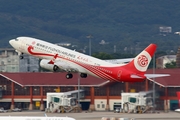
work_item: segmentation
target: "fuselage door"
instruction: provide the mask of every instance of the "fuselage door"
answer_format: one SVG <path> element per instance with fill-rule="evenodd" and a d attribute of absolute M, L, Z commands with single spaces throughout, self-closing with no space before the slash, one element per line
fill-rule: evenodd
<path fill-rule="evenodd" d="M 120 69 L 117 73 L 117 79 L 120 80 L 122 72 Z"/>

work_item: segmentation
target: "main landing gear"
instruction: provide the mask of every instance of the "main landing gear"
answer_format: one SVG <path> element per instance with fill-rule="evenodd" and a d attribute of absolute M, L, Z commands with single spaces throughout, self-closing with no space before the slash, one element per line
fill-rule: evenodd
<path fill-rule="evenodd" d="M 83 73 L 80 74 L 81 78 L 86 78 L 87 76 L 87 74 Z"/>
<path fill-rule="evenodd" d="M 68 79 L 70 79 L 74 76 L 70 73 L 69 73 L 65 75 L 67 76 L 65 77 Z"/>
<path fill-rule="evenodd" d="M 68 73 L 67 75 L 66 73 L 66 78 L 69 79 L 70 79 L 74 76 L 73 75 L 72 73 Z M 86 78 L 87 76 L 87 74 L 83 73 L 81 73 L 80 76 L 82 78 Z"/>
<path fill-rule="evenodd" d="M 20 59 L 23 59 L 24 57 L 22 52 L 19 56 Z"/>

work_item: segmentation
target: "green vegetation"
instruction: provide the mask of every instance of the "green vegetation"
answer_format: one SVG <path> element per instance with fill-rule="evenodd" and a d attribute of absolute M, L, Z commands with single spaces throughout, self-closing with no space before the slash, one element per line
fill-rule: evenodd
<path fill-rule="evenodd" d="M 171 61 L 173 62 L 167 63 L 165 64 L 165 68 L 177 68 L 176 63 L 175 61 Z"/>
<path fill-rule="evenodd" d="M 116 45 L 116 53 L 125 53 L 136 54 L 146 47 L 149 43 L 154 43 L 158 44 L 158 51 L 164 51 L 168 54 L 172 49 L 175 53 L 180 43 L 180 36 L 174 34 L 175 31 L 180 31 L 180 15 L 180 6 L 179 1 L 159 0 L 155 1 L 147 0 L 130 0 L 126 1 L 118 0 L 80 0 L 76 1 L 72 0 L 51 0 L 47 1 L 41 0 L 18 0 L 14 1 L 10 0 L 1 0 L 0 3 L 0 47 L 10 47 L 8 40 L 20 36 L 26 36 L 39 38 L 51 42 L 55 43 L 64 42 L 70 42 L 73 44 L 78 46 L 78 50 L 84 48 L 84 46 L 88 46 L 88 39 L 85 37 L 90 34 L 94 35 L 93 36 L 92 43 L 92 53 L 99 52 L 114 53 L 114 45 Z M 160 26 L 172 26 L 172 33 L 164 35 L 160 35 L 159 30 Z M 100 40 L 104 40 L 110 43 L 105 45 L 99 45 Z M 88 49 L 86 52 L 88 53 Z"/>
<path fill-rule="evenodd" d="M 135 55 L 129 54 L 123 54 L 117 53 L 111 54 L 100 52 L 98 53 L 94 53 L 92 56 L 103 60 L 114 59 L 129 58 L 131 58 L 135 57 Z"/>

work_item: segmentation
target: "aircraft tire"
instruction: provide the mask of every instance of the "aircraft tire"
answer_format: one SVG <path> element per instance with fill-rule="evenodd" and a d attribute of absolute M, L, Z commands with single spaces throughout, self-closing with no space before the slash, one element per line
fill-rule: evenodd
<path fill-rule="evenodd" d="M 81 78 L 86 78 L 87 76 L 87 74 L 83 73 L 80 74 Z"/>
<path fill-rule="evenodd" d="M 21 59 L 25 58 L 21 55 L 21 56 L 18 57 Z"/>
<path fill-rule="evenodd" d="M 67 79 L 70 79 L 74 76 L 70 73 L 68 73 L 66 76 Z"/>

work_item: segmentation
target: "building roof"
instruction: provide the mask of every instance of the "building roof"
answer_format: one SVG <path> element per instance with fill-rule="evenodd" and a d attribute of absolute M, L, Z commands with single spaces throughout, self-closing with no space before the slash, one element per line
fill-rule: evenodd
<path fill-rule="evenodd" d="M 44 73 L 38 72 L 29 72 L 27 73 L 0 73 L 0 76 L 12 81 L 15 83 L 20 85 L 21 86 L 78 86 L 78 78 L 79 74 L 73 74 L 73 78 L 71 79 L 66 79 L 66 73 L 60 73 L 42 72 Z M 171 75 L 167 77 L 163 77 L 157 78 L 155 79 L 155 83 L 164 87 L 180 87 L 180 69 L 156 69 L 155 72 L 155 74 L 169 74 Z M 88 78 L 83 78 L 79 77 L 80 79 L 80 86 L 101 86 L 106 84 L 110 82 L 99 78 L 98 78 L 91 76 L 86 77 Z M 149 69 L 147 72 L 147 74 L 153 74 L 153 69 Z M 152 81 L 153 81 L 153 79 L 149 79 Z"/>
<path fill-rule="evenodd" d="M 163 59 L 176 60 L 177 55 L 166 55 L 162 56 L 157 58 L 158 59 Z"/>
<path fill-rule="evenodd" d="M 49 73 L 41 72 L 29 72 L 27 73 L 0 73 L 0 77 L 1 76 L 5 78 L 14 82 L 15 83 L 20 85 L 21 86 L 78 86 L 78 78 L 79 74 L 73 74 L 73 78 L 71 79 L 66 79 L 66 73 L 55 73 L 47 72 Z M 83 78 L 79 77 L 80 79 L 80 86 L 101 86 L 109 82 L 92 76 L 88 76 L 87 78 Z"/>
<path fill-rule="evenodd" d="M 170 76 L 164 77 L 155 78 L 155 83 L 161 85 L 159 86 L 168 87 L 180 87 L 180 69 L 155 69 L 155 72 L 154 73 L 157 74 L 170 74 Z M 147 72 L 147 74 L 153 74 L 153 70 L 154 69 L 149 69 Z M 152 81 L 153 81 L 153 79 L 149 79 Z"/>

